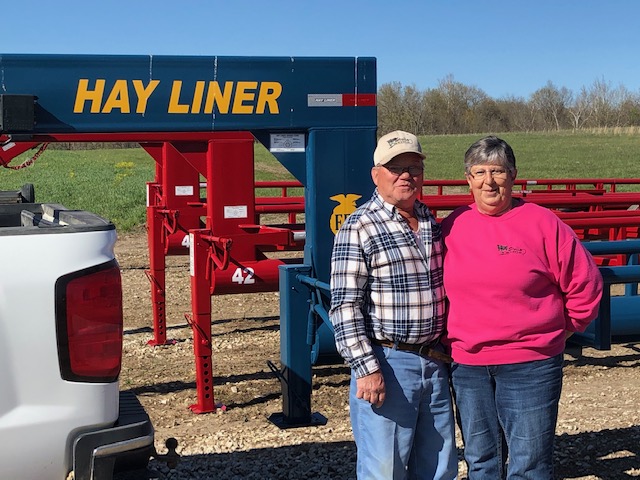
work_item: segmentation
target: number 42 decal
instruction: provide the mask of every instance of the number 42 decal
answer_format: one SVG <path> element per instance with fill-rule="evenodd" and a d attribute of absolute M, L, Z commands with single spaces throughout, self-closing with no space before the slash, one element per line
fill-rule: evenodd
<path fill-rule="evenodd" d="M 255 272 L 253 268 L 249 267 L 238 267 L 235 271 L 231 278 L 233 282 L 242 285 L 249 285 L 255 283 Z M 189 248 L 191 244 L 191 240 L 190 235 L 185 235 L 181 243 L 183 247 Z"/>
<path fill-rule="evenodd" d="M 232 277 L 232 281 L 241 285 L 254 284 L 256 279 L 254 277 L 255 273 L 254 269 L 250 267 L 242 268 L 238 267 L 235 271 Z"/>

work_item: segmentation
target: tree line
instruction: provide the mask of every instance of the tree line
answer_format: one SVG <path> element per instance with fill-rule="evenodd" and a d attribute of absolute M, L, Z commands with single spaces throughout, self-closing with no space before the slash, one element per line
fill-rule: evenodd
<path fill-rule="evenodd" d="M 640 93 L 632 93 L 622 85 L 615 87 L 603 79 L 597 79 L 589 87 L 583 87 L 576 93 L 565 87 L 558 87 L 551 81 L 531 94 L 528 99 L 511 96 L 494 100 L 482 90 L 474 86 L 468 86 L 456 81 L 451 74 L 438 82 L 437 88 L 420 90 L 413 86 L 404 86 L 399 82 L 384 83 L 379 89 L 377 97 L 378 113 L 378 132 L 385 133 L 398 128 L 421 135 L 458 134 L 485 132 L 520 132 L 623 127 L 640 126 Z"/>

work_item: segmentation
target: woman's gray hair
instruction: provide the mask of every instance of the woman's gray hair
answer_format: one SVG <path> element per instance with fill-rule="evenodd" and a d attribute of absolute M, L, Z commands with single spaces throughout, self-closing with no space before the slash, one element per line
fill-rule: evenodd
<path fill-rule="evenodd" d="M 469 173 L 471 168 L 475 165 L 484 164 L 502 166 L 513 175 L 516 170 L 516 161 L 514 153 L 512 149 L 507 142 L 495 136 L 487 136 L 477 141 L 469 147 L 464 156 L 464 162 L 465 172 Z"/>

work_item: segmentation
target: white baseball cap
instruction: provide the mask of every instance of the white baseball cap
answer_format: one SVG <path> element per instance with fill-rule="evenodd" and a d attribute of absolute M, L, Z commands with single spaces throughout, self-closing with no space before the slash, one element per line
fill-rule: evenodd
<path fill-rule="evenodd" d="M 389 133 L 381 137 L 378 141 L 377 146 L 374 152 L 373 161 L 374 165 L 383 165 L 387 163 L 397 156 L 403 153 L 415 153 L 423 159 L 427 158 L 422 152 L 421 146 L 416 136 L 407 132 L 398 130 Z"/>

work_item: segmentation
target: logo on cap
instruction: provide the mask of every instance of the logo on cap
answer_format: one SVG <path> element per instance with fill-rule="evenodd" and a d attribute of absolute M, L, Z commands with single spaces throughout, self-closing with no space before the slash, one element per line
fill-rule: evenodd
<path fill-rule="evenodd" d="M 413 144 L 413 143 L 412 139 L 395 137 L 388 140 L 387 141 L 389 148 L 393 148 L 395 145 L 400 144 Z"/>

